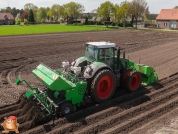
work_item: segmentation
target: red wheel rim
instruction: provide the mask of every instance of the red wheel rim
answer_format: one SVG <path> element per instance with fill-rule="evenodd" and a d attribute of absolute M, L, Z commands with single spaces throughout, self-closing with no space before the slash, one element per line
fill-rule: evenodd
<path fill-rule="evenodd" d="M 126 80 L 128 75 L 131 71 L 132 70 L 127 70 L 124 74 L 122 81 L 122 84 L 125 88 L 126 84 Z"/>
<path fill-rule="evenodd" d="M 97 88 L 97 93 L 99 98 L 104 99 L 108 98 L 111 94 L 113 89 L 114 84 L 113 80 L 110 76 L 106 75 L 107 76 L 102 77 L 98 83 Z"/>
<path fill-rule="evenodd" d="M 130 84 L 130 89 L 134 91 L 135 90 L 137 89 L 140 83 L 140 76 L 136 74 L 135 73 L 131 79 Z"/>

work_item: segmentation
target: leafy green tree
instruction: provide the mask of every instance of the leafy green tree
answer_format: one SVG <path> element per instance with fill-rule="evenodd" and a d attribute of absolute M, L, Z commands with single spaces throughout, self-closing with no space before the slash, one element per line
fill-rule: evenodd
<path fill-rule="evenodd" d="M 34 19 L 37 20 L 37 15 L 38 7 L 32 3 L 28 3 L 24 5 L 24 9 L 27 13 L 28 12 L 31 10 L 33 11 Z"/>
<path fill-rule="evenodd" d="M 61 16 L 64 20 L 65 21 L 66 19 L 68 24 L 68 20 L 69 16 L 66 9 L 66 5 L 65 4 L 61 6 L 61 9 L 62 13 L 60 14 Z"/>
<path fill-rule="evenodd" d="M 121 3 L 119 9 L 118 7 L 116 13 L 119 19 L 120 17 L 121 21 L 122 19 L 123 25 L 125 28 L 127 18 L 130 16 L 129 11 L 128 13 L 129 4 L 130 4 L 127 0 L 122 2 Z"/>
<path fill-rule="evenodd" d="M 64 6 L 59 6 L 58 13 L 60 14 L 58 15 L 64 18 L 66 15 L 65 14 L 65 10 Z"/>
<path fill-rule="evenodd" d="M 133 15 L 131 16 L 134 16 L 136 23 L 136 29 L 137 27 L 137 23 L 139 16 L 140 18 L 143 17 L 145 14 L 145 12 L 148 7 L 147 8 L 147 4 L 146 0 L 133 0 L 130 4 L 128 10 L 129 13 Z"/>
<path fill-rule="evenodd" d="M 113 16 L 112 17 L 114 21 L 114 22 L 118 21 L 117 11 L 119 7 L 120 8 L 121 7 L 117 4 L 115 4 L 114 7 L 113 12 Z"/>
<path fill-rule="evenodd" d="M 34 11 L 38 9 L 38 7 L 32 3 L 26 3 L 24 6 L 24 10 L 28 12 L 30 11 L 30 9 Z"/>
<path fill-rule="evenodd" d="M 11 14 L 12 10 L 11 7 L 7 7 L 5 10 L 5 12 L 10 12 Z"/>
<path fill-rule="evenodd" d="M 20 19 L 20 14 L 19 12 L 15 18 L 15 23 L 16 25 L 20 25 L 21 17 Z"/>
<path fill-rule="evenodd" d="M 149 19 L 149 13 L 150 15 L 149 8 L 150 7 L 146 7 L 145 12 L 145 18 L 148 19 Z"/>
<path fill-rule="evenodd" d="M 28 21 L 31 22 L 35 22 L 34 15 L 32 9 L 30 9 L 29 12 L 28 18 L 29 16 Z"/>
<path fill-rule="evenodd" d="M 97 10 L 98 16 L 103 17 L 107 22 L 108 20 L 108 18 L 113 14 L 115 9 L 113 3 L 109 2 L 111 1 L 107 1 L 103 3 L 100 5 L 100 8 L 99 6 Z M 107 26 L 108 28 L 108 23 L 106 24 Z"/>
<path fill-rule="evenodd" d="M 56 4 L 52 5 L 52 6 L 49 11 L 48 14 L 48 15 L 54 19 L 56 21 L 58 21 L 59 15 L 59 9 L 60 5 L 59 4 Z"/>
<path fill-rule="evenodd" d="M 14 8 L 11 10 L 11 14 L 14 16 L 16 16 L 17 15 L 16 8 Z"/>
<path fill-rule="evenodd" d="M 152 20 L 150 22 L 149 17 L 150 11 L 149 13 L 149 8 L 147 7 L 145 11 L 145 15 L 142 17 L 144 20 L 144 24 L 149 23 L 151 22 L 152 25 Z"/>
<path fill-rule="evenodd" d="M 40 7 L 37 12 L 37 20 L 40 21 L 44 21 L 47 17 L 47 15 L 46 8 L 42 7 Z"/>
<path fill-rule="evenodd" d="M 82 16 L 83 12 L 85 11 L 84 6 L 79 3 L 74 2 L 70 2 L 68 3 L 63 6 L 64 8 L 64 12 L 63 16 L 67 17 L 67 21 L 69 17 L 71 19 L 69 20 L 74 20 L 74 18 L 78 19 L 77 18 Z"/>
<path fill-rule="evenodd" d="M 149 14 L 149 15 L 148 19 L 151 20 L 156 20 L 156 16 L 157 18 L 158 14 Z"/>
<path fill-rule="evenodd" d="M 175 6 L 174 9 L 178 9 L 178 6 Z"/>

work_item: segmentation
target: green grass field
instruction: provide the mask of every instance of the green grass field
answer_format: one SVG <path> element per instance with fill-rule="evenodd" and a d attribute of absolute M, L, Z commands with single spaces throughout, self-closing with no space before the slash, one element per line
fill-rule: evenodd
<path fill-rule="evenodd" d="M 110 27 L 106 28 L 105 26 L 75 26 L 69 25 L 53 24 L 41 24 L 37 25 L 6 25 L 0 25 L 0 36 L 12 35 L 16 35 L 33 34 L 38 34 L 51 33 L 68 32 L 85 31 L 90 31 L 105 30 L 109 30 L 118 28 L 116 27 Z"/>

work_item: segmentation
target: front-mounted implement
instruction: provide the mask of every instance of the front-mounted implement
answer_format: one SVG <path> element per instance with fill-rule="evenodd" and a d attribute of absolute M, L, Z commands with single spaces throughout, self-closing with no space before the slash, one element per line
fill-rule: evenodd
<path fill-rule="evenodd" d="M 46 86 L 46 88 L 42 90 L 38 88 L 31 87 L 25 80 L 16 79 L 16 84 L 18 85 L 23 82 L 29 87 L 29 89 L 25 94 L 27 99 L 30 99 L 35 100 L 40 107 L 42 111 L 43 111 L 48 115 L 53 115 L 57 113 L 62 114 L 60 115 L 65 115 L 70 113 L 76 109 L 76 106 L 80 106 L 83 100 L 87 84 L 83 81 L 79 79 L 76 75 L 62 72 L 63 71 L 54 71 L 51 69 L 42 64 L 40 64 L 37 68 L 32 71 L 35 76 Z"/>
<path fill-rule="evenodd" d="M 125 51 L 121 57 L 121 48 L 115 48 L 115 43 L 105 42 L 88 42 L 84 45 L 86 46 L 85 56 L 79 58 L 73 61 L 69 68 L 69 62 L 67 61 L 62 62 L 63 70 L 53 70 L 43 64 L 38 65 L 32 72 L 38 80 L 44 84 L 46 88 L 42 89 L 32 87 L 24 80 L 15 79 L 17 85 L 23 82 L 26 83 L 29 89 L 25 94 L 27 99 L 30 100 L 35 101 L 36 103 L 45 114 L 46 115 L 56 115 L 54 114 L 66 115 L 71 113 L 75 111 L 77 107 L 87 102 L 91 98 L 94 102 L 99 103 L 106 101 L 112 98 L 115 92 L 115 90 L 121 87 L 126 90 L 131 92 L 139 89 L 142 84 L 146 86 L 157 82 L 158 77 L 153 68 L 149 66 L 142 64 L 136 64 L 130 60 L 125 58 Z"/>

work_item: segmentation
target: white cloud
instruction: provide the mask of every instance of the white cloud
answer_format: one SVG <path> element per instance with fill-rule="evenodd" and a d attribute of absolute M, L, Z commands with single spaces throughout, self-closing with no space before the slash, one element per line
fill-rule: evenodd
<path fill-rule="evenodd" d="M 32 3 L 38 6 L 39 7 L 50 7 L 54 4 L 58 4 L 62 5 L 72 1 L 73 0 L 21 0 L 23 1 L 17 0 L 0 0 L 0 8 L 4 8 L 8 6 L 8 1 L 10 7 L 15 7 L 19 9 L 22 9 L 26 3 Z M 150 12 L 153 13 L 159 13 L 161 9 L 166 8 L 170 9 L 176 6 L 178 6 L 178 0 L 147 0 Z M 100 4 L 106 1 L 107 0 L 76 0 L 73 2 L 77 2 L 83 4 L 85 8 L 85 12 L 89 12 L 96 8 L 100 6 Z M 115 4 L 120 4 L 120 3 L 125 0 L 111 0 L 109 1 Z M 132 0 L 127 0 L 130 1 Z"/>

